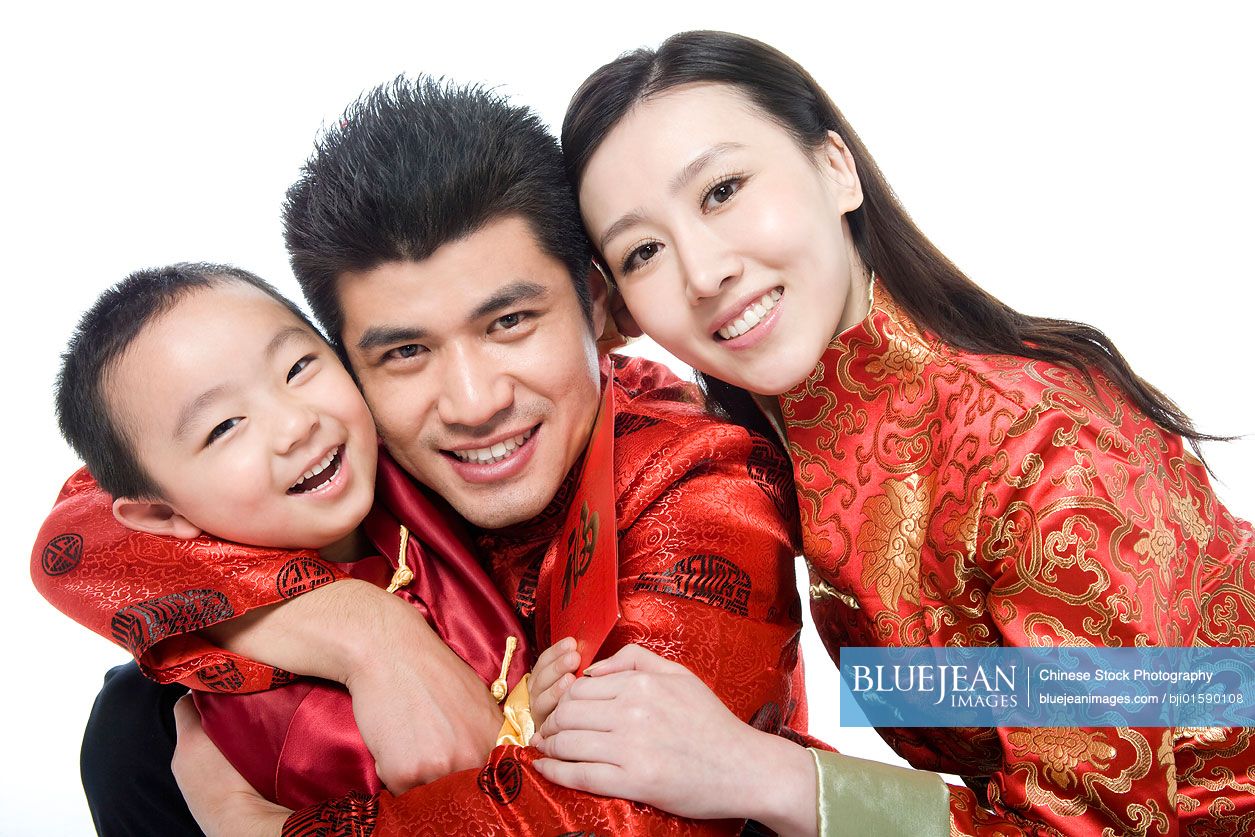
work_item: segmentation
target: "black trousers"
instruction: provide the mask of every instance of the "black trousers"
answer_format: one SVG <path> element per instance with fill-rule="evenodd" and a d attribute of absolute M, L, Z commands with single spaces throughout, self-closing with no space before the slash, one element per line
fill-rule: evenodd
<path fill-rule="evenodd" d="M 80 765 L 83 784 L 96 830 L 103 837 L 176 837 L 203 834 L 192 817 L 177 786 L 170 767 L 175 741 L 173 705 L 188 689 L 177 685 L 160 685 L 143 676 L 134 662 L 108 670 L 88 721 L 83 742 Z"/>

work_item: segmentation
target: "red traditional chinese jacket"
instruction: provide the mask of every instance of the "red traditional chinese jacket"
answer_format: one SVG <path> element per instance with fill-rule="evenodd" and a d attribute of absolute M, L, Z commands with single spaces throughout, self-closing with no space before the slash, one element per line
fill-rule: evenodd
<path fill-rule="evenodd" d="M 1072 369 L 1019 357 L 961 353 L 917 328 L 879 287 L 867 319 L 836 337 L 809 378 L 780 399 L 794 468 L 815 621 L 834 661 L 843 646 L 1009 645 L 1014 646 L 1255 645 L 1255 562 L 1250 525 L 1231 516 L 1214 495 L 1204 468 L 1176 437 L 1161 431 L 1101 375 L 1090 381 Z M 961 774 L 970 788 L 949 788 L 951 831 L 961 835 L 1096 835 L 1255 834 L 1255 729 L 881 729 L 887 742 L 916 768 Z"/>

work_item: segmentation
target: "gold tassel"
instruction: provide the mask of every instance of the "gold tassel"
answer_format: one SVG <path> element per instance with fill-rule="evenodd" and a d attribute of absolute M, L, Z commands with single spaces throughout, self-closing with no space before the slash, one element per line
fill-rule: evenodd
<path fill-rule="evenodd" d="M 406 554 L 409 537 L 409 531 L 405 525 L 400 525 L 400 539 L 398 552 L 397 567 L 385 592 L 393 593 L 412 582 L 414 578 L 414 574 L 407 565 Z"/>
<path fill-rule="evenodd" d="M 507 677 L 512 657 L 518 647 L 518 641 L 516 637 L 508 636 L 506 642 L 500 677 L 491 684 L 491 694 L 498 703 L 506 697 L 508 688 Z"/>

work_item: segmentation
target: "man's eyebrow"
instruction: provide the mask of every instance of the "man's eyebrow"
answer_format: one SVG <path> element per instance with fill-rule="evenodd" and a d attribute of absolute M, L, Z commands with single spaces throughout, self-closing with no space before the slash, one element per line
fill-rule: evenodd
<path fill-rule="evenodd" d="M 427 331 L 421 328 L 409 326 L 373 326 L 366 329 L 356 343 L 356 347 L 360 352 L 365 353 L 384 347 L 405 343 L 419 342 L 427 338 Z"/>
<path fill-rule="evenodd" d="M 703 151 L 681 169 L 672 180 L 669 187 L 671 194 L 677 194 L 682 190 L 705 168 L 720 155 L 743 148 L 743 144 L 730 141 L 716 144 Z M 620 217 L 605 230 L 598 243 L 598 251 L 604 253 L 607 243 L 625 230 L 643 221 L 643 215 L 640 210 L 633 210 Z"/>
<path fill-rule="evenodd" d="M 522 302 L 542 299 L 548 296 L 548 289 L 540 284 L 524 280 L 517 280 L 500 288 L 473 309 L 467 319 L 471 322 Z"/>
<path fill-rule="evenodd" d="M 181 411 L 178 417 L 173 436 L 175 442 L 183 442 L 189 429 L 202 412 L 227 392 L 228 388 L 225 384 L 216 386 L 202 393 L 186 405 Z"/>

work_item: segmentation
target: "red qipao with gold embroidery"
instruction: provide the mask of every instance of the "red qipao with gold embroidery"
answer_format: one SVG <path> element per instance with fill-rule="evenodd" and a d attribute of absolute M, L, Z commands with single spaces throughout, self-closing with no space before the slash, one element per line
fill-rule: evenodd
<path fill-rule="evenodd" d="M 794 469 L 816 626 L 835 661 L 843 646 L 1009 645 L 1026 646 L 1255 645 L 1255 568 L 1250 525 L 1231 516 L 1215 497 L 1200 461 L 1143 415 L 1103 377 L 1019 357 L 976 355 L 956 350 L 918 329 L 878 286 L 868 318 L 835 338 L 809 379 L 780 398 Z M 1251 729 L 1028 728 L 880 730 L 887 742 L 916 768 L 959 774 L 970 787 L 948 789 L 953 834 L 1255 834 L 1255 741 Z"/>

